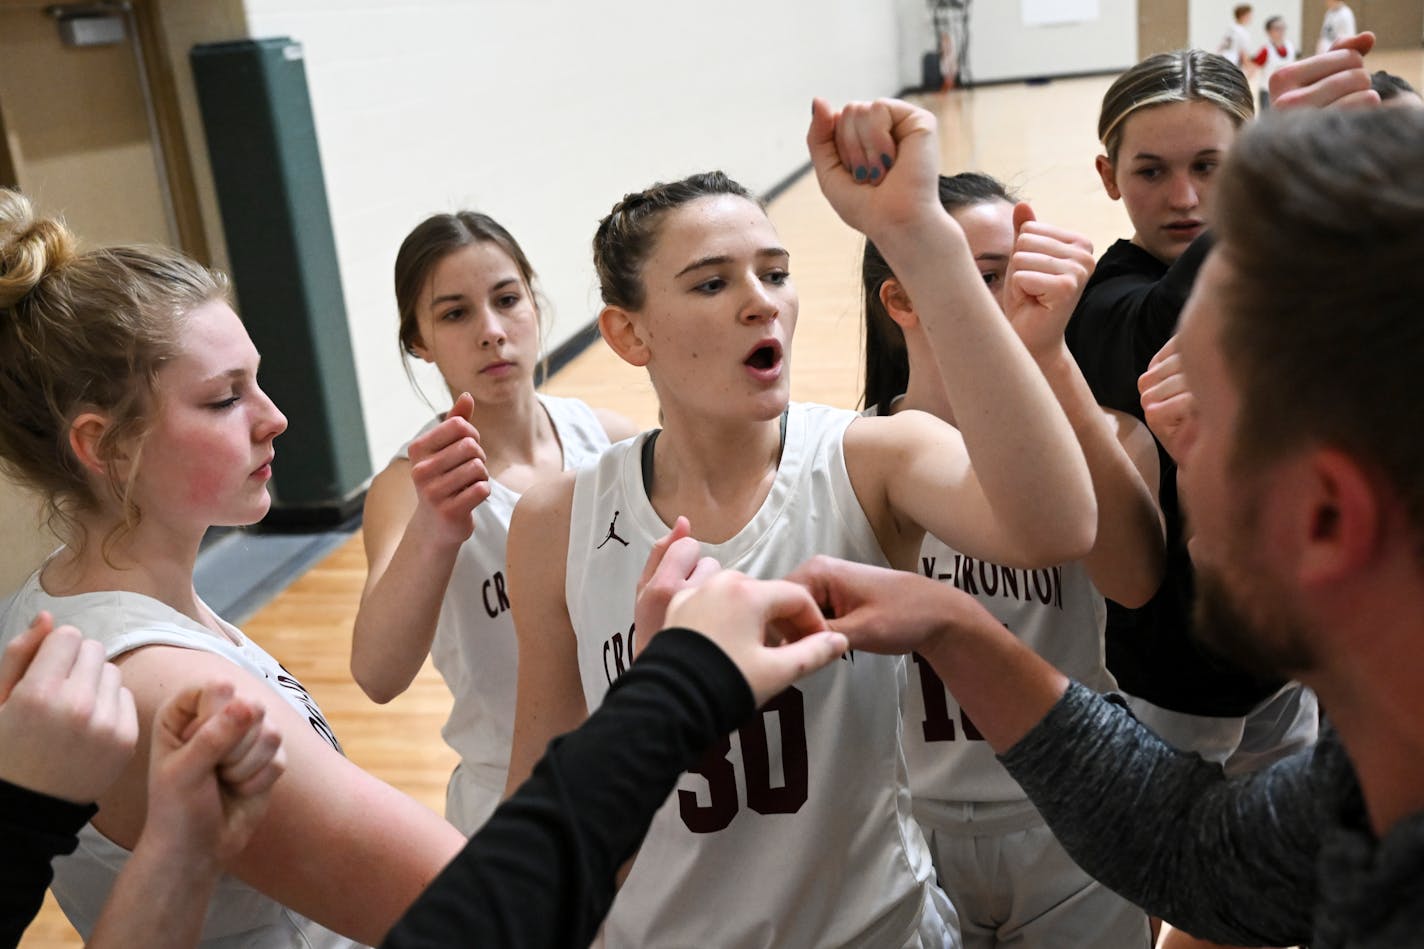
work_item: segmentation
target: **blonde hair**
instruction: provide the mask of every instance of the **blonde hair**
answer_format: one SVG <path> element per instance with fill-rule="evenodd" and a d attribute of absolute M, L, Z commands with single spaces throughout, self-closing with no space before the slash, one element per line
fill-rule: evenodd
<path fill-rule="evenodd" d="M 1222 56 L 1200 50 L 1184 49 L 1148 57 L 1126 71 L 1115 80 L 1104 96 L 1098 126 L 1098 136 L 1111 162 L 1116 162 L 1126 119 L 1141 109 L 1178 102 L 1207 101 L 1216 105 L 1239 127 L 1254 116 L 1254 104 L 1250 87 L 1240 68 Z"/>
<path fill-rule="evenodd" d="M 79 253 L 76 237 L 58 219 L 37 215 L 28 198 L 16 192 L 0 188 L 0 405 L 0 470 L 42 494 L 50 527 L 70 542 L 82 542 L 74 515 L 99 509 L 102 500 L 70 446 L 70 425 L 84 411 L 100 411 L 111 419 L 97 447 L 111 492 L 123 508 L 123 530 L 135 527 L 141 515 L 116 469 L 117 447 L 128 445 L 130 465 L 136 466 L 150 421 L 154 383 L 158 370 L 177 354 L 182 317 L 197 306 L 227 296 L 227 279 L 172 250 L 158 247 L 114 247 Z"/>

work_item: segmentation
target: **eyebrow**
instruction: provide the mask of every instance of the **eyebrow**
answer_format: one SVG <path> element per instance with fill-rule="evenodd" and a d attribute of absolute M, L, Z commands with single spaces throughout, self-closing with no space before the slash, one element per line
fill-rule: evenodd
<path fill-rule="evenodd" d="M 691 263 L 678 272 L 675 277 L 680 277 L 692 271 L 705 267 L 726 264 L 732 262 L 733 258 L 728 255 L 712 255 L 697 260 Z M 789 252 L 782 247 L 769 247 L 757 250 L 754 256 L 759 258 L 774 257 L 789 258 Z"/>
<path fill-rule="evenodd" d="M 1150 160 L 1161 161 L 1165 160 L 1162 156 L 1152 153 L 1140 152 L 1133 155 L 1133 160 Z M 1194 159 L 1207 155 L 1216 155 L 1220 154 L 1222 150 L 1218 148 L 1209 148 L 1200 150 L 1193 155 Z"/>
<path fill-rule="evenodd" d="M 429 303 L 432 308 L 441 303 L 462 301 L 466 299 L 466 295 L 462 293 L 454 293 L 450 294 L 445 294 L 432 298 Z M 519 284 L 519 278 L 511 276 L 503 279 L 498 282 L 491 287 L 489 292 L 493 292 L 510 285 Z"/>
<path fill-rule="evenodd" d="M 202 380 L 202 385 L 207 385 L 232 380 L 241 379 L 247 376 L 249 372 L 244 368 L 236 367 L 225 371 L 216 373 Z"/>
<path fill-rule="evenodd" d="M 1008 260 L 1011 255 L 989 252 L 977 255 L 974 259 L 978 261 L 1001 261 Z"/>

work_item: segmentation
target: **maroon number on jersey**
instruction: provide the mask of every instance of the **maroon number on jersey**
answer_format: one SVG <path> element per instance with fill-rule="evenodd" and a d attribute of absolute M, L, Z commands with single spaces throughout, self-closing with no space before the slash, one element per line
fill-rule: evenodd
<path fill-rule="evenodd" d="M 791 686 L 765 704 L 751 721 L 737 730 L 741 745 L 748 808 L 763 815 L 796 813 L 808 800 L 809 772 L 803 692 Z M 725 736 L 689 771 L 701 775 L 707 782 L 709 804 L 699 804 L 695 792 L 678 790 L 680 814 L 687 828 L 694 833 L 712 833 L 729 827 L 739 808 L 735 768 L 727 757 L 730 752 L 730 738 Z M 777 713 L 781 739 L 782 787 L 773 787 L 771 781 L 771 761 L 766 715 L 771 712 Z"/>

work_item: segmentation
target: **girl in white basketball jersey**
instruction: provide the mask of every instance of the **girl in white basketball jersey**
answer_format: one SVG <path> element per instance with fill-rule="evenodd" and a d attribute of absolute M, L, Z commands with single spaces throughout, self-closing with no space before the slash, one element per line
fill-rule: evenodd
<path fill-rule="evenodd" d="M 480 827 L 498 804 L 505 786 L 514 716 L 516 649 L 505 567 L 505 540 L 510 516 L 521 492 L 538 481 L 592 462 L 610 443 L 636 433 L 631 422 L 613 413 L 591 409 L 579 400 L 539 395 L 535 388 L 540 316 L 532 267 L 517 241 L 487 215 L 463 211 L 428 217 L 405 238 L 395 261 L 395 282 L 402 352 L 437 366 L 454 404 L 444 417 L 426 424 L 373 481 L 366 500 L 363 526 L 369 571 L 354 629 L 351 666 L 354 677 L 370 697 L 383 704 L 406 691 L 428 653 L 450 688 L 455 702 L 442 734 L 461 759 L 447 787 L 446 817 L 468 835 Z"/>
<path fill-rule="evenodd" d="M 272 788 L 267 814 L 243 850 L 221 861 L 224 871 L 206 908 L 201 946 L 333 949 L 377 942 L 464 842 L 457 829 L 347 760 L 315 700 L 272 656 L 209 608 L 194 590 L 193 570 L 204 533 L 214 525 L 251 525 L 267 513 L 276 439 L 288 423 L 257 382 L 259 355 L 226 299 L 226 279 L 175 252 L 153 247 L 117 247 L 78 252 L 75 239 L 58 221 L 38 216 L 19 194 L 0 189 L 0 459 L 6 471 L 42 496 L 64 543 L 0 611 L 0 647 L 20 636 L 41 611 L 101 642 L 134 699 L 141 735 L 138 751 L 108 791 L 71 856 L 56 859 L 52 890 L 75 927 L 87 936 L 145 826 L 151 732 L 164 700 L 215 680 L 230 682 L 235 698 L 264 709 L 264 719 L 282 733 L 287 770 Z"/>
<path fill-rule="evenodd" d="M 1048 379 L 1080 439 L 1097 492 L 1099 521 L 1095 549 L 1084 559 L 1036 571 L 1018 570 L 966 556 L 934 537 L 925 537 L 917 570 L 974 595 L 999 620 L 1064 673 L 1101 691 L 1115 687 L 1104 656 L 1105 594 L 1128 606 L 1139 606 L 1155 592 L 1164 563 L 1164 527 L 1154 496 L 1158 475 L 1155 445 L 1144 424 L 1123 413 L 1099 408 L 1063 342 L 1063 328 L 1093 267 L 1091 247 L 1084 238 L 1032 220 L 1027 205 L 1016 205 L 1001 183 L 984 174 L 966 173 L 939 180 L 939 198 L 962 228 L 983 279 Z M 1143 949 L 1151 938 L 1145 913 L 1088 877 L 1069 858 L 928 663 L 915 656 L 905 703 L 904 741 L 917 817 L 929 840 L 939 880 L 959 912 L 965 947 L 1021 946 L 1096 949 Z M 953 424 L 956 418 L 915 306 L 875 245 L 867 243 L 862 263 L 866 340 L 866 412 L 880 416 L 911 409 L 929 412 Z"/>
<path fill-rule="evenodd" d="M 1062 409 L 979 279 L 961 230 L 940 206 L 935 191 L 938 145 L 932 115 L 897 101 L 855 105 L 838 114 L 817 101 L 808 141 L 822 190 L 843 219 L 878 242 L 924 308 L 922 318 L 956 400 L 968 410 L 960 432 L 921 412 L 870 420 L 842 410 L 788 403 L 791 342 L 798 309 L 787 254 L 759 203 L 718 172 L 627 195 L 601 224 L 593 242 L 605 307 L 599 317 L 604 339 L 628 362 L 649 368 L 665 427 L 611 449 L 594 468 L 538 486 L 525 495 L 511 526 L 509 558 L 521 658 L 511 786 L 521 781 L 550 738 L 580 723 L 636 651 L 635 586 L 658 539 L 692 530 L 704 553 L 730 568 L 765 577 L 784 575 L 814 552 L 910 568 L 927 529 L 982 557 L 1030 568 L 1081 556 L 1091 545 L 1096 512 L 1088 472 Z M 910 814 L 898 710 L 905 665 L 856 654 L 787 689 L 687 775 L 659 813 L 605 926 L 608 946 L 919 946 L 956 944 L 954 914 L 933 882 L 928 852 Z"/>

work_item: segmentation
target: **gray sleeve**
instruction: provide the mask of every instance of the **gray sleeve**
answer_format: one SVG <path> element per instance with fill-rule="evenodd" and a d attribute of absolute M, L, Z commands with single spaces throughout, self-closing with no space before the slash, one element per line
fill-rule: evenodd
<path fill-rule="evenodd" d="M 1310 939 L 1320 833 L 1317 823 L 1317 788 L 1313 787 L 1312 753 L 1301 753 L 1255 774 L 1228 780 L 1219 766 L 1169 747 L 1122 708 L 1075 682 L 1048 715 L 999 759 L 1030 797 L 1069 854 L 1092 876 L 1149 912 L 1198 937 L 1234 945 L 1293 945 Z"/>

